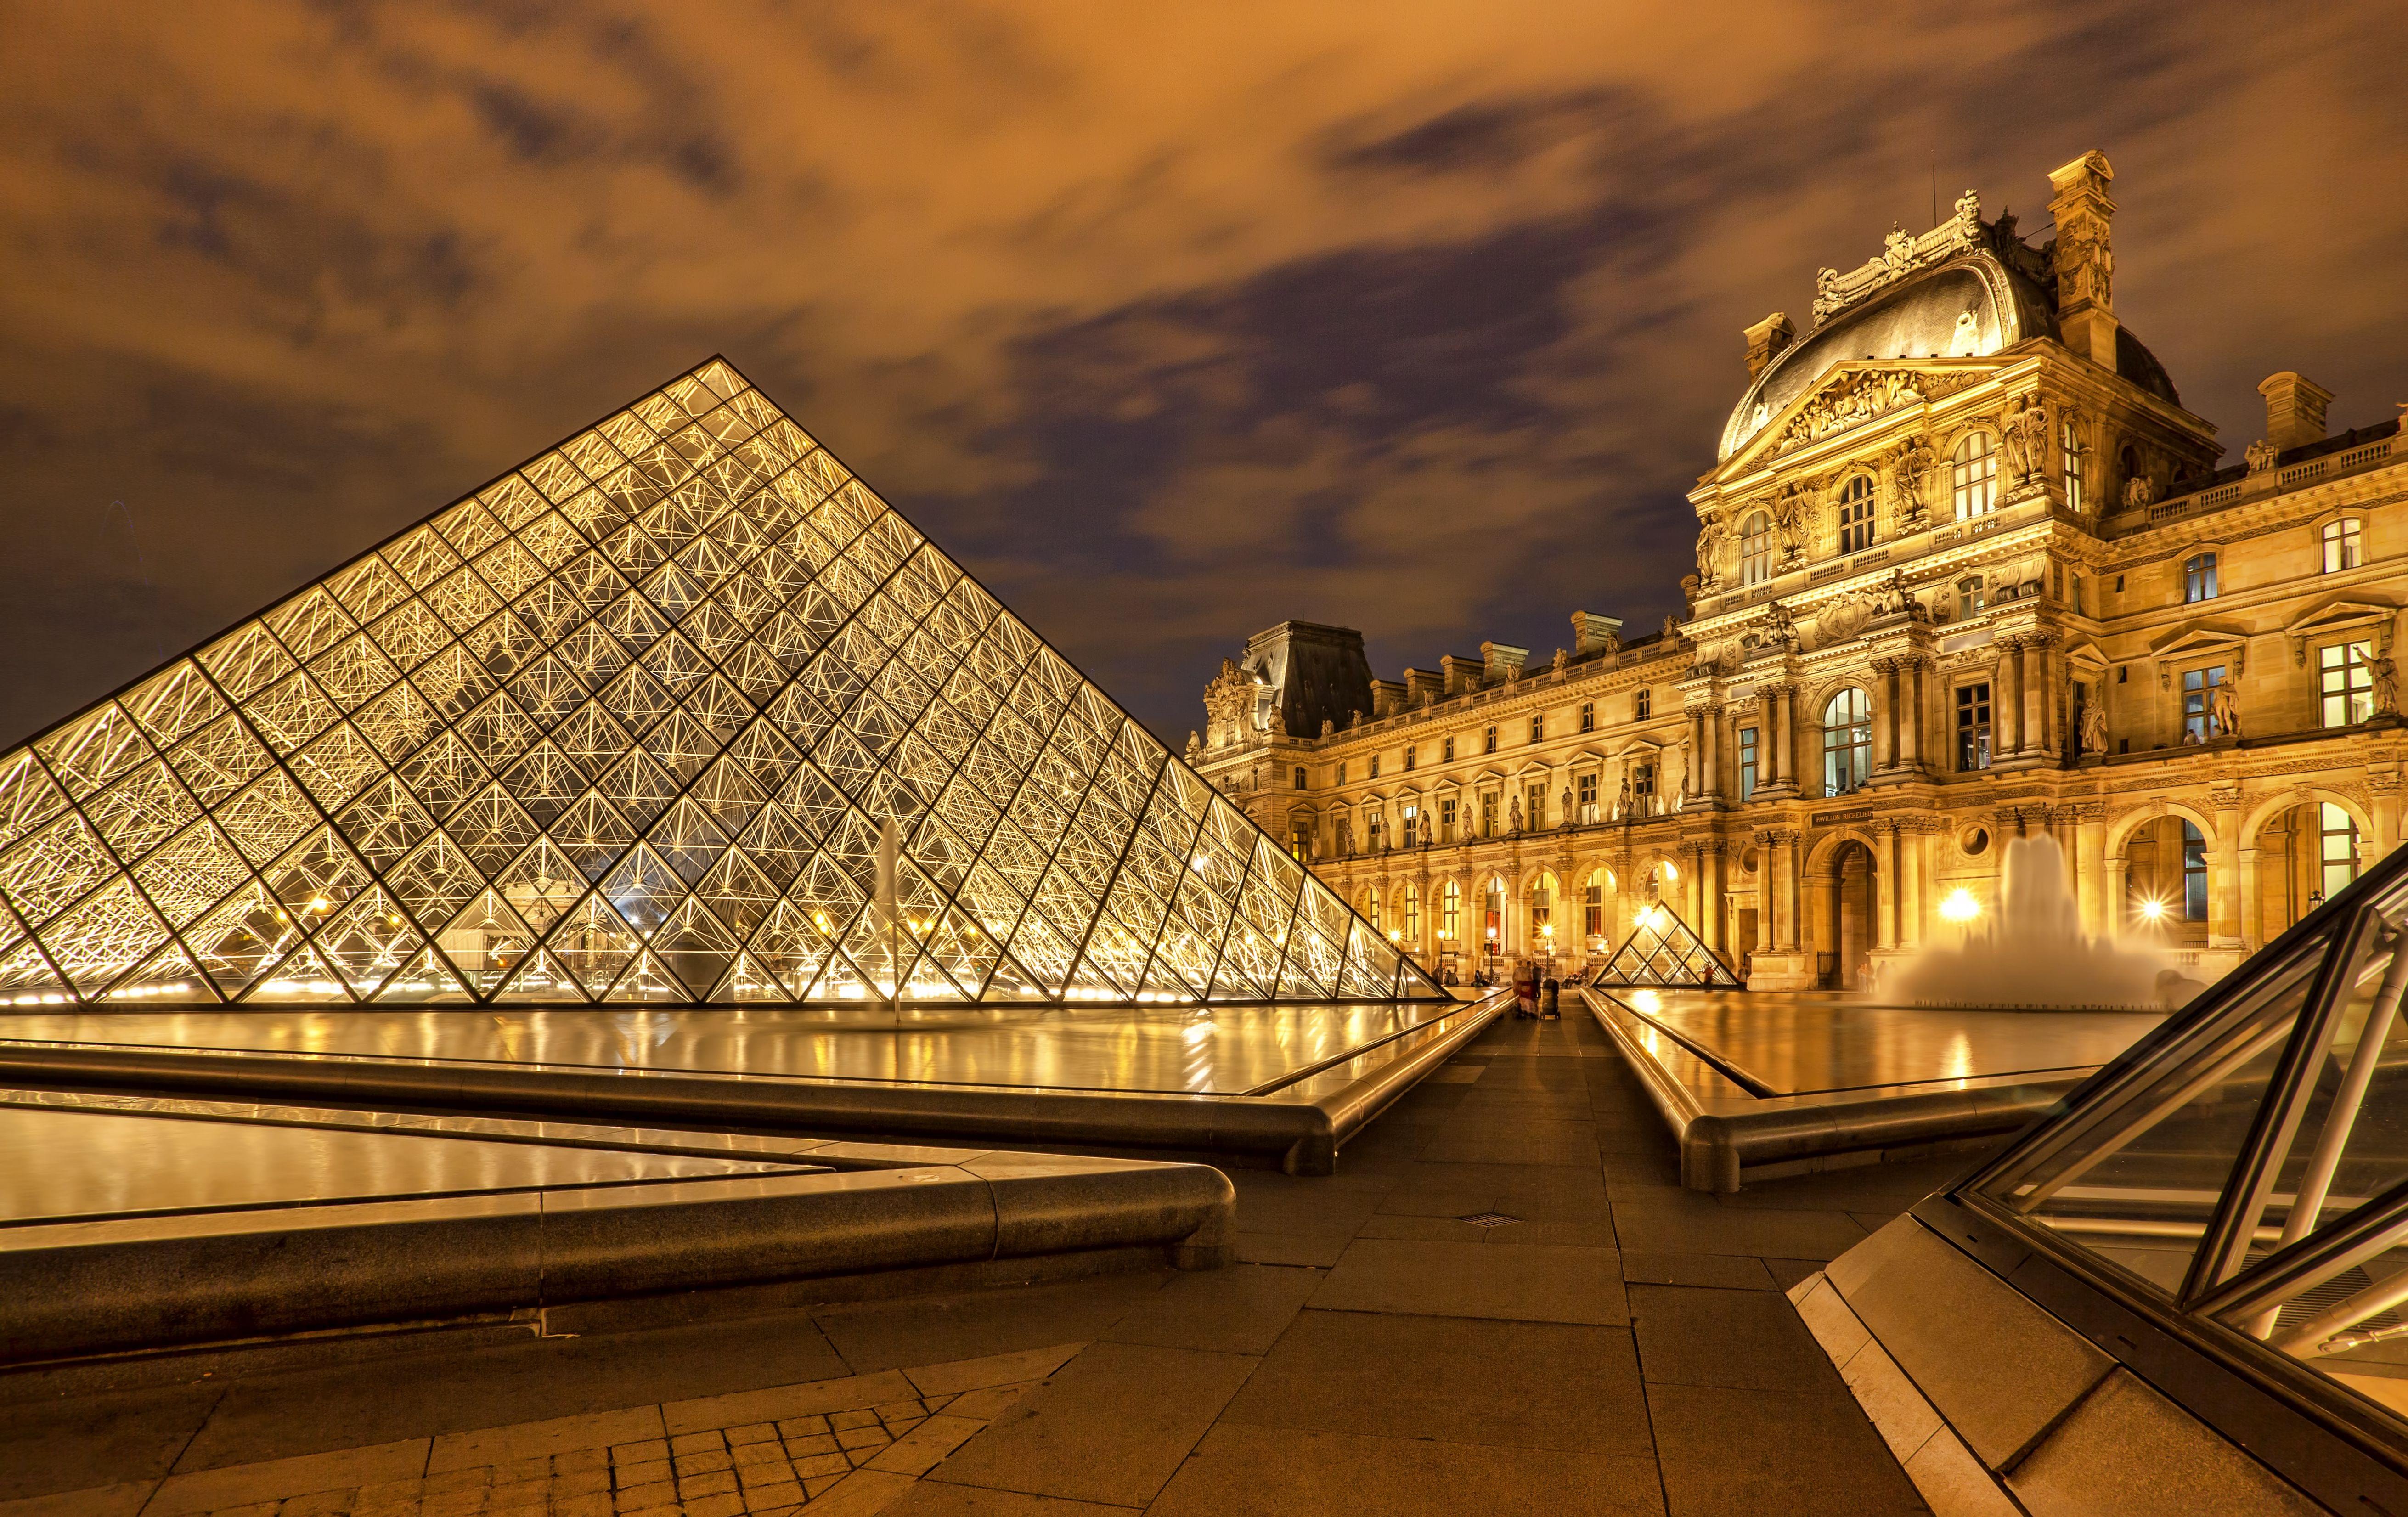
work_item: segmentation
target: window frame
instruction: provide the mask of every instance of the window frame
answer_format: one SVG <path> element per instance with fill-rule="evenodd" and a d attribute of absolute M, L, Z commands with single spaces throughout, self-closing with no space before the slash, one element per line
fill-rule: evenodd
<path fill-rule="evenodd" d="M 2214 694 L 2228 679 L 2228 665 L 2219 663 L 2185 670 L 2182 674 L 2179 736 L 2195 737 L 2198 743 L 2203 744 L 2222 735 L 2214 721 Z"/>
<path fill-rule="evenodd" d="M 1867 551 L 1875 544 L 1874 490 L 1870 475 L 1857 474 L 1851 477 L 1842 487 L 1836 504 L 1838 551 L 1842 557 Z"/>
<path fill-rule="evenodd" d="M 1644 721 L 1652 719 L 1652 687 L 1641 686 L 1633 692 L 1633 721 Z"/>
<path fill-rule="evenodd" d="M 1737 729 L 1737 753 L 1739 797 L 1742 802 L 1752 800 L 1756 787 L 1760 764 L 1760 728 L 1754 724 Z"/>
<path fill-rule="evenodd" d="M 2083 511 L 2086 491 L 2088 450 L 2083 444 L 2074 423 L 2068 419 L 2061 423 L 2060 443 L 2065 497 L 2068 509 L 2077 515 Z"/>
<path fill-rule="evenodd" d="M 2320 573 L 2329 574 L 2345 572 L 2363 566 L 2363 518 L 2356 515 L 2343 515 L 2323 522 L 2318 532 Z"/>
<path fill-rule="evenodd" d="M 1596 727 L 1595 701 L 1584 701 L 1579 708 L 1579 732 L 1584 734 L 1594 732 Z"/>
<path fill-rule="evenodd" d="M 1834 691 L 1824 702 L 1821 710 L 1824 767 L 1824 792 L 1827 796 L 1844 795 L 1861 790 L 1870 780 L 1871 768 L 1872 703 L 1869 693 L 1862 686 L 1847 685 Z M 1842 720 L 1834 721 L 1834 713 L 1853 696 L 1856 708 L 1841 714 Z"/>
<path fill-rule="evenodd" d="M 2372 637 L 2323 644 L 2316 649 L 2317 707 L 2320 728 L 2330 730 L 2358 725 L 2372 716 L 2372 692 L 2371 667 L 2374 645 Z M 2335 704 L 2338 700 L 2344 720 L 2334 721 Z M 2331 655 L 2342 655 L 2337 663 Z"/>
<path fill-rule="evenodd" d="M 2218 551 L 2205 550 L 2186 557 L 2182 567 L 2185 604 L 2200 604 L 2219 597 Z"/>
<path fill-rule="evenodd" d="M 1998 507 L 1998 454 L 1995 442 L 1986 431 L 1977 430 L 1967 433 L 1952 451 L 1950 458 L 1951 495 L 1954 520 L 1960 522 L 1993 514 Z"/>
<path fill-rule="evenodd" d="M 1986 680 L 1975 680 L 1955 685 L 1953 694 L 1954 731 L 1956 735 L 1956 772 L 1969 773 L 1991 768 L 1994 756 L 1992 748 L 1995 716 L 1992 683 Z"/>
<path fill-rule="evenodd" d="M 1768 582 L 1773 576 L 1773 553 L 1774 533 L 1770 512 L 1756 509 L 1742 519 L 1740 530 L 1740 582 L 1743 588 Z"/>

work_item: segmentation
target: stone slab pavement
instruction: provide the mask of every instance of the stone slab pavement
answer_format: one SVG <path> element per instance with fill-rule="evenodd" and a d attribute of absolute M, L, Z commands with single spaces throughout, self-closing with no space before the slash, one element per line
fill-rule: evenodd
<path fill-rule="evenodd" d="M 1885 1444 L 1780 1293 L 1972 1162 L 1966 1156 L 1761 1183 L 1728 1198 L 1681 1190 L 1673 1148 L 1636 1081 L 1589 1023 L 1498 1023 L 1350 1143 L 1329 1179 L 1238 1170 L 1240 1265 L 1214 1273 L 1142 1272 L 566 1338 L 473 1335 L 0 1375 L 0 1517 L 457 1517 L 896 1513 L 896 1517 L 1453 1513 L 1877 1514 L 1925 1510 Z"/>

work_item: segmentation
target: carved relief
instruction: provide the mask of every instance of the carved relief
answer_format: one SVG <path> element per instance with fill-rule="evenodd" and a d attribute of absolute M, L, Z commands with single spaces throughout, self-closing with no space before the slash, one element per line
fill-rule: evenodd
<path fill-rule="evenodd" d="M 1999 419 L 2001 460 L 2011 493 L 2039 483 L 2047 453 L 2049 417 L 2045 404 L 2028 395 L 2017 401 L 2015 408 Z"/>
<path fill-rule="evenodd" d="M 1853 428 L 1906 407 L 1936 399 L 1974 383 L 1980 376 L 1919 373 L 1901 369 L 1842 368 L 1839 379 L 1807 400 L 1773 440 L 1769 456 L 1773 456 Z"/>
<path fill-rule="evenodd" d="M 1938 452 L 1922 436 L 1906 440 L 1884 457 L 1884 462 L 1896 495 L 1898 525 L 1901 532 L 1914 530 L 1921 526 L 1927 508 L 1927 493 L 1930 473 L 1938 463 Z"/>
<path fill-rule="evenodd" d="M 2276 466 L 2281 450 L 2268 439 L 2259 439 L 2249 444 L 2243 451 L 2248 473 L 2254 475 L 2271 471 Z"/>
<path fill-rule="evenodd" d="M 1895 225 L 1885 237 L 1883 251 L 1857 268 L 1843 275 L 1832 268 L 1818 269 L 1813 315 L 1818 325 L 1856 302 L 1921 268 L 1928 267 L 1984 245 L 1977 193 L 1969 190 L 1955 202 L 1953 217 L 1922 235 L 1910 235 Z"/>

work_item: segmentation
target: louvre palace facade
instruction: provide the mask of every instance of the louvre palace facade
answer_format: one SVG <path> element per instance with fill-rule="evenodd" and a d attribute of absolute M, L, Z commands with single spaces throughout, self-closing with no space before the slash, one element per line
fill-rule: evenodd
<path fill-rule="evenodd" d="M 1686 616 L 1634 636 L 1611 615 L 1573 612 L 1570 643 L 1548 657 L 1500 643 L 1374 679 L 1355 631 L 1291 621 L 1255 636 L 1211 683 L 1191 753 L 1206 774 L 1424 965 L 1467 982 L 1484 961 L 1545 954 L 1562 968 L 1612 952 L 1645 909 L 1670 906 L 1760 989 L 1856 985 L 1868 970 L 1994 906 L 2006 839 L 2045 832 L 2061 843 L 2086 927 L 2156 935 L 2201 980 L 2233 966 L 2401 841 L 2401 731 L 2392 661 L 2408 541 L 2408 440 L 2398 419 L 2331 433 L 2328 392 L 2295 371 L 2266 379 L 2264 432 L 2235 461 L 2114 309 L 2110 164 L 2093 151 L 2052 173 L 2054 238 L 2037 245 L 1968 193 L 1936 228 L 1890 234 L 1879 254 L 1852 271 L 1821 270 L 1808 330 L 1776 313 L 1746 330 L 1748 380 L 1691 500 L 1699 526 Z"/>

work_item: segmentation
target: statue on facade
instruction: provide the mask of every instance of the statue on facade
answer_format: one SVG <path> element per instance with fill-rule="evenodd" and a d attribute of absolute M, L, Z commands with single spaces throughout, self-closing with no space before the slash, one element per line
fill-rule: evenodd
<path fill-rule="evenodd" d="M 1186 743 L 1184 758 L 1191 766 L 1200 761 L 1202 751 L 1201 736 L 1192 728 Z"/>
<path fill-rule="evenodd" d="M 1782 646 L 1795 651 L 1800 647 L 1801 637 L 1793 616 L 1784 604 L 1777 599 L 1768 604 L 1766 614 L 1767 625 L 1764 638 L 1767 643 Z"/>
<path fill-rule="evenodd" d="M 1324 739 L 1332 737 L 1335 731 L 1335 723 L 1333 719 L 1324 718 L 1321 726 L 1320 735 Z"/>
<path fill-rule="evenodd" d="M 1806 537 L 1806 520 L 1802 506 L 1804 497 L 1810 493 L 1803 484 L 1791 484 L 1781 491 L 1772 503 L 1772 513 L 1778 537 L 1783 549 L 1784 562 L 1794 562 L 1804 551 Z"/>
<path fill-rule="evenodd" d="M 2374 715 L 2392 715 L 2398 712 L 2398 682 L 2396 665 L 2391 654 L 2378 653 L 2368 665 L 2372 680 L 2372 710 Z"/>
<path fill-rule="evenodd" d="M 2104 755 L 2109 739 L 2107 721 L 2103 704 L 2093 699 L 2084 707 L 2080 723 L 2079 740 L 2081 753 L 2087 755 Z"/>
<path fill-rule="evenodd" d="M 1518 834 L 1523 830 L 1524 818 L 1519 797 L 1515 795 L 1509 803 L 1509 829 L 1512 833 Z"/>
<path fill-rule="evenodd" d="M 2256 474 L 2271 470 L 2277 465 L 2281 450 L 2269 440 L 2261 438 L 2249 444 L 2244 450 L 2244 458 L 2248 474 Z"/>
<path fill-rule="evenodd" d="M 1572 793 L 1568 785 L 1561 793 L 1561 826 L 1568 830 L 1573 825 Z"/>
<path fill-rule="evenodd" d="M 2010 489 L 2027 484 L 2040 477 L 2046 455 L 2048 419 L 2045 405 L 2030 395 L 2021 398 L 2000 422 L 2000 451 Z"/>
<path fill-rule="evenodd" d="M 2211 713 L 2215 730 L 2222 736 L 2229 737 L 2242 737 L 2242 726 L 2233 688 L 2230 684 L 2219 683 L 2214 689 L 2211 706 Z"/>
<path fill-rule="evenodd" d="M 1615 815 L 1618 820 L 1629 817 L 1632 799 L 1632 789 L 1629 775 L 1626 772 L 1621 778 L 1615 808 Z"/>
<path fill-rule="evenodd" d="M 1696 539 L 1696 555 L 1699 586 L 1704 590 L 1712 590 L 1717 583 L 1717 565 L 1726 534 L 1725 524 L 1719 517 L 1709 517 L 1702 524 Z"/>
<path fill-rule="evenodd" d="M 1664 618 L 1661 630 L 1665 640 L 1669 645 L 1676 645 L 1680 639 L 1679 619 L 1669 613 Z"/>
<path fill-rule="evenodd" d="M 1432 845 L 1432 830 L 1429 813 L 1425 810 L 1418 817 L 1418 832 L 1420 844 L 1425 850 Z"/>
<path fill-rule="evenodd" d="M 2128 509 L 2145 508 L 2157 499 L 2157 490 L 2154 480 L 2144 475 L 2135 477 L 2125 483 L 2122 505 Z"/>
<path fill-rule="evenodd" d="M 1553 671 L 1559 676 L 1567 670 L 1569 663 L 1569 652 L 1560 647 L 1555 651 L 1552 665 Z"/>
<path fill-rule="evenodd" d="M 1900 531 L 1913 530 L 1920 525 L 1926 509 L 1925 490 L 1929 471 L 1937 465 L 1937 451 L 1921 438 L 1914 438 L 1901 445 L 1889 460 L 1890 479 L 1898 499 L 1898 523 Z"/>

